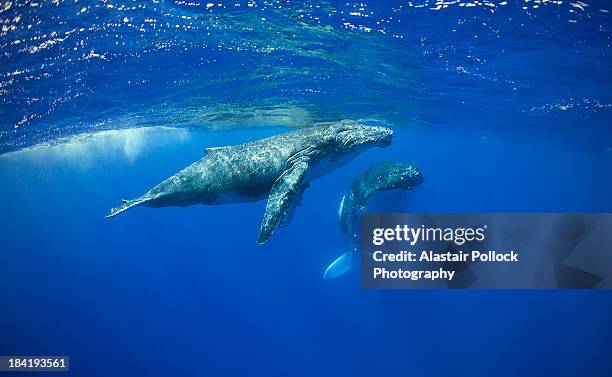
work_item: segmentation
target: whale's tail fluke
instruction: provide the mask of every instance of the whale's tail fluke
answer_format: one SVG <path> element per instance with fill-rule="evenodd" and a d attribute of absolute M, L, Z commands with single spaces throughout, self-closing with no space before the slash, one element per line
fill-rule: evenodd
<path fill-rule="evenodd" d="M 353 268 L 354 260 L 355 256 L 353 252 L 350 251 L 343 254 L 332 262 L 326 269 L 324 273 L 324 279 L 330 279 L 338 277 L 342 275 Z"/>
<path fill-rule="evenodd" d="M 115 216 L 129 209 L 140 205 L 144 203 L 146 200 L 139 198 L 140 199 L 128 200 L 122 200 L 123 204 L 120 206 L 111 209 L 110 213 L 106 216 L 104 217 L 106 218 L 110 218 Z"/>

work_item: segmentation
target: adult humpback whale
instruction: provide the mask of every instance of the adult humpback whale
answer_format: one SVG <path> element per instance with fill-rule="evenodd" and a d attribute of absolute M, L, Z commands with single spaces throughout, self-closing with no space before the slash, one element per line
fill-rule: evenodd
<path fill-rule="evenodd" d="M 155 186 L 139 198 L 132 200 L 125 200 L 121 206 L 112 209 L 107 219 L 136 206 L 158 207 L 169 206 L 186 206 L 196 204 L 218 204 L 257 201 L 268 196 L 267 206 L 257 241 L 261 244 L 266 242 L 276 228 L 286 225 L 290 220 L 293 210 L 299 203 L 303 190 L 308 187 L 308 182 L 325 174 L 366 149 L 376 146 L 390 146 L 393 133 L 389 128 L 360 125 L 354 122 L 343 121 L 321 125 L 282 134 L 240 145 L 206 149 L 206 156 Z"/>
<path fill-rule="evenodd" d="M 355 239 L 355 223 L 358 214 L 365 209 L 372 194 L 378 191 L 397 189 L 410 190 L 424 181 L 419 169 L 407 162 L 396 162 L 382 161 L 372 166 L 354 180 L 342 199 L 339 208 L 339 223 L 341 228 L 350 238 L 350 250 L 339 257 L 328 266 L 324 274 L 325 279 L 337 277 L 341 275 L 352 268 L 354 256 L 356 252 Z"/>

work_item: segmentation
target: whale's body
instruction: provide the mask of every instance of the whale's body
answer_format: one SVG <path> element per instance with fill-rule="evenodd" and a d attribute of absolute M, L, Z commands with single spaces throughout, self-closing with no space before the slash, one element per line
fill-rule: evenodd
<path fill-rule="evenodd" d="M 373 165 L 352 181 L 351 185 L 342 198 L 338 213 L 340 227 L 350 238 L 350 250 L 333 261 L 324 272 L 324 278 L 333 278 L 341 275 L 352 268 L 356 251 L 355 238 L 356 240 L 355 225 L 358 214 L 366 208 L 370 198 L 375 192 L 397 189 L 410 190 L 424 181 L 419 169 L 407 162 L 395 162 L 383 161 Z"/>
<path fill-rule="evenodd" d="M 124 204 L 113 209 L 107 217 L 111 217 L 136 206 L 158 207 L 169 206 L 187 206 L 197 204 L 207 205 L 257 201 L 269 197 L 268 203 L 258 239 L 259 244 L 265 242 L 272 234 L 274 229 L 289 222 L 292 211 L 299 203 L 302 191 L 308 186 L 308 182 L 332 170 L 369 147 L 389 145 L 393 134 L 391 130 L 381 127 L 364 126 L 351 122 L 337 122 L 286 133 L 239 145 L 206 149 L 206 156 L 160 183 L 135 200 L 124 200 Z"/>
<path fill-rule="evenodd" d="M 353 237 L 355 236 L 355 223 L 357 215 L 365 209 L 371 196 L 376 192 L 395 189 L 410 190 L 424 181 L 419 169 L 407 162 L 396 162 L 382 161 L 373 165 L 365 171 L 358 177 L 354 179 L 351 185 L 342 198 L 339 208 L 339 224 L 343 232 Z"/>

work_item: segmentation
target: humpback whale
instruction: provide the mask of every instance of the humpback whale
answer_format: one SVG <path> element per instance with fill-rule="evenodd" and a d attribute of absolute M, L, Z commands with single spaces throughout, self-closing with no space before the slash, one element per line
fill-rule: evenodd
<path fill-rule="evenodd" d="M 257 240 L 261 244 L 268 240 L 276 228 L 287 225 L 295 208 L 300 202 L 301 196 L 310 181 L 331 171 L 365 150 L 376 146 L 385 147 L 391 144 L 393 131 L 385 127 L 367 126 L 349 121 L 340 121 L 294 131 L 239 145 L 205 149 L 206 156 L 161 182 L 137 199 L 124 200 L 122 205 L 112 209 L 107 218 L 115 216 L 131 208 L 138 206 L 155 207 L 203 204 L 207 205 L 256 201 L 269 197 Z"/>
<path fill-rule="evenodd" d="M 354 257 L 356 253 L 355 238 L 356 240 L 355 225 L 357 215 L 365 209 L 372 194 L 379 191 L 397 189 L 410 190 L 424 181 L 419 169 L 407 162 L 395 162 L 383 161 L 373 165 L 355 179 L 342 198 L 339 208 L 339 226 L 350 238 L 350 250 L 339 257 L 328 266 L 324 274 L 325 279 L 333 278 L 343 274 L 352 268 Z"/>

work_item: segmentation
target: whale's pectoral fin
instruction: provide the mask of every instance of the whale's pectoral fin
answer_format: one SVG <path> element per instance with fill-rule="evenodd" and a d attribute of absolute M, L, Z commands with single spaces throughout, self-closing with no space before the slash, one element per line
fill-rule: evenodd
<path fill-rule="evenodd" d="M 291 217 L 293 211 L 300 201 L 302 192 L 308 185 L 304 182 L 304 178 L 309 167 L 308 163 L 303 160 L 297 162 L 277 179 L 270 192 L 264 217 L 261 226 L 257 242 L 261 244 L 265 243 L 269 238 L 277 227 L 286 225 Z"/>
<path fill-rule="evenodd" d="M 355 257 L 353 252 L 350 251 L 343 254 L 331 263 L 326 269 L 324 273 L 324 279 L 328 279 L 335 278 L 342 275 L 353 268 L 353 258 Z"/>

